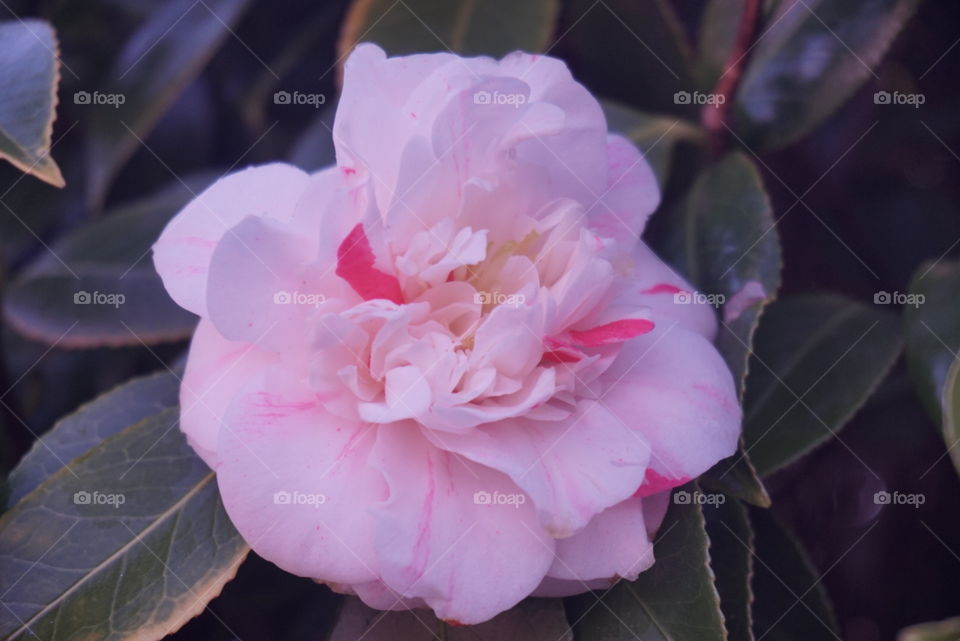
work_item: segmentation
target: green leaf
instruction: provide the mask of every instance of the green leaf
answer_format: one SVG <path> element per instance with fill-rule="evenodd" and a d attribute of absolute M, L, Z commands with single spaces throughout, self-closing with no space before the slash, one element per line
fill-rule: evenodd
<path fill-rule="evenodd" d="M 210 175 L 203 175 L 178 182 L 160 192 L 119 208 L 69 234 L 18 276 L 10 286 L 4 301 L 4 315 L 17 330 L 32 338 L 65 347 L 123 346 L 185 339 L 191 336 L 197 317 L 181 308 L 169 298 L 153 266 L 150 249 L 169 219 L 212 180 Z"/>
<path fill-rule="evenodd" d="M 725 501 L 714 507 L 705 506 L 706 528 L 710 544 L 711 566 L 716 576 L 715 586 L 720 596 L 720 604 L 729 638 L 738 641 L 753 641 L 751 606 L 754 598 L 751 587 L 753 572 L 754 537 L 746 508 L 737 501 Z"/>
<path fill-rule="evenodd" d="M 669 171 L 674 149 L 682 141 L 703 142 L 704 138 L 703 133 L 698 126 L 680 118 L 647 114 L 611 101 L 604 101 L 602 105 L 611 131 L 622 134 L 636 144 L 653 169 L 661 189 L 665 188 L 669 175 Z"/>
<path fill-rule="evenodd" d="M 739 151 L 726 156 L 699 176 L 678 212 L 674 213 L 665 255 L 701 292 L 723 305 L 717 346 L 734 375 L 742 400 L 754 335 L 765 306 L 775 298 L 780 287 L 781 249 L 771 204 L 758 170 L 751 160 Z M 704 485 L 724 491 L 759 506 L 770 506 L 770 500 L 741 445 L 737 454 L 719 463 L 705 475 Z"/>
<path fill-rule="evenodd" d="M 739 439 L 736 453 L 732 456 L 722 460 L 704 473 L 700 478 L 700 482 L 705 488 L 718 491 L 740 499 L 758 507 L 766 508 L 771 506 L 772 500 L 748 455 L 743 437 Z"/>
<path fill-rule="evenodd" d="M 960 617 L 956 617 L 950 619 L 934 622 L 930 622 L 913 625 L 901 630 L 897 637 L 897 641 L 957 641 L 960 637 Z"/>
<path fill-rule="evenodd" d="M 753 584 L 754 602 L 754 631 L 757 638 L 772 641 L 836 641 L 839 637 L 836 622 L 819 574 L 809 560 L 799 541 L 780 524 L 769 511 L 751 510 L 750 515 L 755 533 L 755 575 Z"/>
<path fill-rule="evenodd" d="M 432 641 L 439 638 L 448 641 L 573 641 L 573 636 L 566 620 L 562 600 L 534 598 L 525 600 L 513 608 L 482 624 L 471 626 L 450 626 L 439 620 L 428 610 L 385 612 L 368 608 L 356 597 L 349 597 L 345 599 L 338 621 L 328 641 L 354 641 L 361 638 L 367 641 Z"/>
<path fill-rule="evenodd" d="M 643 641 L 715 641 L 726 638 L 719 600 L 710 566 L 709 545 L 700 506 L 673 502 L 659 531 L 654 551 L 655 563 L 634 582 L 622 581 L 601 597 L 603 604 L 598 604 L 596 594 L 586 594 L 569 600 L 576 641 L 624 641 L 636 639 Z M 684 491 L 696 491 L 696 485 L 687 485 Z"/>
<path fill-rule="evenodd" d="M 780 0 L 775 10 L 763 23 L 736 97 L 734 129 L 750 148 L 768 150 L 786 147 L 812 130 L 833 113 L 868 79 L 900 29 L 913 13 L 919 0 Z"/>
<path fill-rule="evenodd" d="M 897 316 L 836 295 L 803 295 L 777 302 L 769 307 L 757 334 L 745 399 L 745 421 L 744 434 L 750 455 L 760 474 L 764 476 L 793 461 L 836 434 L 864 403 L 883 379 L 898 357 L 903 346 Z"/>
<path fill-rule="evenodd" d="M 956 447 L 960 441 L 960 359 L 954 361 L 948 373 L 943 392 L 943 433 L 947 447 L 955 468 L 960 474 L 960 448 Z"/>
<path fill-rule="evenodd" d="M 705 7 L 702 15 L 699 29 L 696 66 L 696 74 L 701 89 L 708 92 L 714 88 L 722 74 L 735 43 L 744 6 L 744 0 L 710 0 Z"/>
<path fill-rule="evenodd" d="M 59 80 L 58 44 L 54 30 L 47 22 L 39 20 L 0 21 L 0 86 L 4 87 L 0 99 L 0 158 L 5 158 L 19 169 L 57 187 L 63 187 L 65 183 L 59 168 L 50 155 L 51 136 L 57 99 L 56 93 Z"/>
<path fill-rule="evenodd" d="M 733 372 L 742 396 L 753 336 L 764 307 L 774 299 L 780 286 L 781 250 L 771 205 L 758 170 L 750 159 L 740 152 L 733 152 L 698 176 L 681 210 L 681 215 L 672 228 L 673 240 L 666 257 L 704 294 L 714 296 L 718 304 L 723 304 L 721 331 L 717 340 L 718 347 Z"/>
<path fill-rule="evenodd" d="M 549 45 L 559 9 L 559 0 L 528 0 L 522 3 L 511 0 L 410 0 L 398 3 L 388 0 L 352 0 L 337 46 L 342 61 L 357 43 L 365 41 L 377 43 L 391 55 L 396 55 L 450 50 L 459 54 L 502 56 L 517 49 L 532 52 L 542 51 Z"/>
<path fill-rule="evenodd" d="M 42 484 L 44 480 L 64 466 L 66 462 L 72 460 L 128 426 L 168 409 L 176 407 L 178 402 L 179 381 L 171 372 L 165 371 L 131 380 L 82 406 L 73 413 L 63 418 L 37 440 L 9 476 L 7 505 L 11 506 Z"/>
<path fill-rule="evenodd" d="M 235 27 L 250 4 L 250 0 L 176 0 L 160 4 L 126 43 L 98 90 L 100 96 L 113 97 L 111 102 L 95 104 L 96 92 L 84 91 L 79 94 L 86 104 L 78 104 L 89 111 L 89 138 L 88 185 L 89 201 L 94 209 L 98 209 L 115 175 L 146 138 L 160 117 L 202 69 Z"/>
<path fill-rule="evenodd" d="M 940 403 L 946 377 L 960 347 L 960 311 L 956 305 L 960 295 L 960 262 L 936 261 L 922 264 L 915 273 L 909 288 L 910 299 L 904 309 L 906 328 L 906 350 L 908 366 L 921 400 L 936 424 L 941 424 L 941 412 Z"/>
<path fill-rule="evenodd" d="M 0 639 L 75 639 L 80 631 L 88 639 L 161 639 L 200 612 L 234 575 L 249 549 L 233 527 L 222 506 L 213 472 L 195 455 L 176 425 L 179 408 L 173 407 L 147 417 L 117 432 L 49 477 L 0 518 L 0 588 L 6 607 L 0 615 Z"/>

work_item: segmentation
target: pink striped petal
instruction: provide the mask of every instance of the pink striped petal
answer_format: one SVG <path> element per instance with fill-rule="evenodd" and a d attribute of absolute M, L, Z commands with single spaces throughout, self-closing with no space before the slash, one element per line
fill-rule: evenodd
<path fill-rule="evenodd" d="M 374 266 L 375 258 L 362 223 L 355 226 L 338 248 L 336 274 L 348 282 L 355 292 L 365 300 L 378 299 L 385 299 L 402 305 L 402 294 L 397 278 L 379 270 Z"/>

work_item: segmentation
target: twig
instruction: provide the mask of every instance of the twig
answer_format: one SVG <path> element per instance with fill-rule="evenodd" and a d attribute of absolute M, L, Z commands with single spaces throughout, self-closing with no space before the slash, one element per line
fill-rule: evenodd
<path fill-rule="evenodd" d="M 762 0 L 745 0 L 735 42 L 713 92 L 715 100 L 705 105 L 701 113 L 701 121 L 708 134 L 712 150 L 718 154 L 726 149 L 729 139 L 728 130 L 725 125 L 729 120 L 730 113 L 733 108 L 735 95 L 751 52 L 753 43 L 758 31 Z"/>

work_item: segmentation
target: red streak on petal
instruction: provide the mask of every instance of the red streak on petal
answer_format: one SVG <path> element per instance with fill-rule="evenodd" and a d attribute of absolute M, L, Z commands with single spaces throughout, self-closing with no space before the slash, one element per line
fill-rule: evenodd
<path fill-rule="evenodd" d="M 378 299 L 385 299 L 402 305 L 402 293 L 397 278 L 374 268 L 375 258 L 362 224 L 356 225 L 340 245 L 337 252 L 338 261 L 336 274 L 347 282 L 355 292 L 365 300 Z"/>
<path fill-rule="evenodd" d="M 654 329 L 654 323 L 645 319 L 623 319 L 582 331 L 572 330 L 568 332 L 572 343 L 579 346 L 590 347 L 619 343 L 649 332 Z"/>
<path fill-rule="evenodd" d="M 568 347 L 567 343 L 555 337 L 551 336 L 546 336 L 544 339 L 544 344 L 549 348 L 555 350 L 561 348 Z"/>
<path fill-rule="evenodd" d="M 542 358 L 543 361 L 551 363 L 566 363 L 579 362 L 582 358 L 581 354 L 576 353 L 572 350 L 566 349 L 559 349 L 544 352 Z"/>
<path fill-rule="evenodd" d="M 644 480 L 633 496 L 641 498 L 662 492 L 687 483 L 690 479 L 689 477 L 671 478 L 663 476 L 652 469 L 647 469 Z"/>
<path fill-rule="evenodd" d="M 673 285 L 666 283 L 660 283 L 640 292 L 642 294 L 656 294 L 665 293 L 674 294 L 682 292 L 683 290 Z"/>

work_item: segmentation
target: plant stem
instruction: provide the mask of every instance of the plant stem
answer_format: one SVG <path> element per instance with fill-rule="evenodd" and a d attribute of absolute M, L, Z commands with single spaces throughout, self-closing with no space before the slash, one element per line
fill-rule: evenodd
<path fill-rule="evenodd" d="M 754 44 L 760 22 L 760 13 L 763 0 L 745 0 L 734 45 L 724 66 L 724 70 L 718 80 L 713 92 L 715 97 L 723 96 L 722 100 L 718 98 L 711 104 L 705 104 L 701 114 L 701 121 L 709 137 L 711 149 L 718 155 L 726 149 L 729 141 L 728 124 L 733 107 L 735 95 Z"/>

